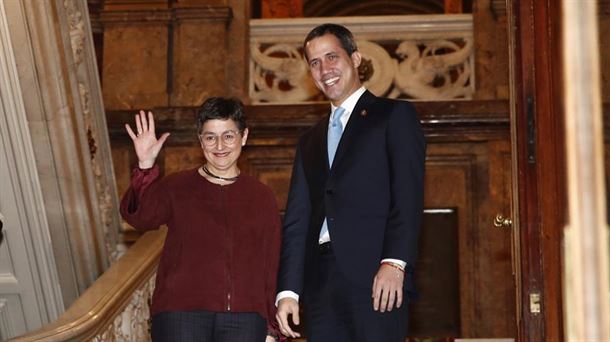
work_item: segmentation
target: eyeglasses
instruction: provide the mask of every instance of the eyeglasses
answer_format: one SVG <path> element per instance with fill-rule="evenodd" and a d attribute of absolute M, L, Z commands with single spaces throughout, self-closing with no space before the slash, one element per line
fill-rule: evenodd
<path fill-rule="evenodd" d="M 223 132 L 220 136 L 221 139 L 224 145 L 233 145 L 237 140 L 237 138 L 240 133 L 241 132 L 230 130 Z M 215 134 L 211 133 L 205 133 L 200 135 L 200 139 L 205 146 L 215 146 L 218 142 L 219 136 Z"/>

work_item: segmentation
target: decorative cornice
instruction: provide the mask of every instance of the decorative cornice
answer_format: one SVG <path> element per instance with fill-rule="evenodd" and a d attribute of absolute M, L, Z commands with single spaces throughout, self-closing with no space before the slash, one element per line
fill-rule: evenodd
<path fill-rule="evenodd" d="M 333 17 L 333 23 L 345 25 L 359 40 L 386 40 L 390 34 L 394 36 L 396 40 L 421 39 L 454 38 L 472 37 L 472 14 L 445 14 L 441 15 L 418 15 L 396 16 L 350 17 Z M 250 19 L 251 40 L 262 43 L 271 42 L 275 43 L 288 42 L 293 42 L 295 38 L 301 41 L 313 27 L 328 22 L 330 18 L 318 17 L 319 18 L 280 19 Z"/>
<path fill-rule="evenodd" d="M 104 26 L 115 25 L 132 25 L 136 23 L 140 24 L 145 23 L 168 23 L 172 17 L 171 10 L 160 9 L 158 10 L 154 10 L 108 11 L 102 11 L 100 14 L 100 21 Z"/>
<path fill-rule="evenodd" d="M 429 141 L 477 141 L 509 138 L 510 120 L 508 101 L 502 100 L 492 101 L 455 101 L 413 102 L 419 114 L 420 122 Z M 248 146 L 293 146 L 299 137 L 328 113 L 329 105 L 325 103 L 305 105 L 254 105 L 246 106 L 247 120 L 250 131 Z M 155 113 L 157 133 L 172 132 L 168 145 L 190 145 L 196 143 L 195 126 L 196 107 L 182 107 L 180 108 L 156 108 L 151 110 Z M 125 133 L 124 124 L 133 117 L 133 111 L 107 111 L 107 117 L 111 141 L 130 144 L 129 136 Z"/>
<path fill-rule="evenodd" d="M 230 7 L 226 6 L 207 6 L 205 7 L 200 7 L 161 9 L 139 10 L 106 10 L 101 12 L 100 17 L 100 21 L 104 26 L 113 25 L 128 25 L 147 23 L 168 23 L 174 21 L 230 21 L 232 17 L 232 12 Z"/>
<path fill-rule="evenodd" d="M 177 8 L 173 9 L 173 17 L 178 21 L 199 21 L 203 20 L 208 21 L 230 21 L 233 16 L 231 8 L 223 6 L 216 7 L 210 6 L 203 8 Z"/>

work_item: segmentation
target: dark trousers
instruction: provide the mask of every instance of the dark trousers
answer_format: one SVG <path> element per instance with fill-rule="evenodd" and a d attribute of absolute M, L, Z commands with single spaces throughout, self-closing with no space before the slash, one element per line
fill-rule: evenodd
<path fill-rule="evenodd" d="M 313 286 L 308 287 L 305 302 L 305 313 L 307 321 L 307 342 L 404 342 L 406 337 L 408 317 L 407 303 L 405 300 L 400 309 L 394 309 L 383 313 L 373 310 L 372 292 L 371 288 L 357 288 L 337 270 L 335 258 L 331 251 L 322 251 L 322 256 L 317 279 L 313 280 Z"/>
<path fill-rule="evenodd" d="M 194 311 L 170 312 L 158 313 L 152 317 L 152 331 L 151 333 L 153 342 L 201 342 L 264 342 L 266 337 L 267 329 L 267 325 L 265 319 L 257 313 L 242 313 L 214 312 L 202 310 Z"/>

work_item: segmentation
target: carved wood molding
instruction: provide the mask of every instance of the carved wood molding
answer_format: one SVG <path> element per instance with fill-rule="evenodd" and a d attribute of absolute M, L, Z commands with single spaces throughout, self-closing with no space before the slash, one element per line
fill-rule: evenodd
<path fill-rule="evenodd" d="M 219 6 L 217 7 L 187 8 L 179 8 L 173 9 L 173 15 L 175 19 L 179 21 L 194 20 L 204 20 L 208 21 L 212 20 L 229 21 L 232 17 L 232 11 L 231 7 Z"/>
<path fill-rule="evenodd" d="M 331 1 L 319 0 L 308 0 L 304 6 L 304 12 L 306 17 L 323 17 L 354 16 L 364 16 L 390 14 L 438 14 L 443 13 L 443 0 L 431 0 L 403 1 L 386 0 L 368 1 L 360 1 L 356 2 L 348 0 Z"/>
<path fill-rule="evenodd" d="M 471 99 L 475 90 L 472 15 L 466 14 L 448 15 L 351 17 L 336 18 L 334 22 L 344 25 L 354 33 L 363 61 L 359 68 L 359 73 L 364 85 L 375 95 L 393 98 L 443 101 L 458 99 Z M 326 18 L 260 19 L 250 21 L 250 65 L 249 96 L 253 103 L 299 104 L 318 102 L 323 96 L 309 76 L 307 64 L 302 56 L 302 41 L 311 28 L 326 22 Z"/>
<path fill-rule="evenodd" d="M 491 101 L 456 101 L 434 102 L 414 102 L 427 138 L 431 141 L 476 141 L 508 139 L 510 126 L 508 101 L 501 100 Z M 328 113 L 328 104 L 314 104 L 312 105 L 254 105 L 246 107 L 247 119 L 250 132 L 249 145 L 276 146 L 293 146 L 299 136 L 321 119 Z M 172 136 L 168 143 L 172 145 L 187 145 L 195 143 L 195 124 L 196 108 L 192 107 L 152 108 L 155 114 L 158 133 L 171 132 Z M 134 111 L 106 111 L 111 140 L 118 143 L 129 143 L 129 138 L 124 129 L 124 123 L 132 121 Z"/>
<path fill-rule="evenodd" d="M 150 10 L 141 10 L 133 11 L 135 10 L 128 11 L 124 10 L 120 11 L 101 11 L 99 19 L 103 26 L 107 26 L 126 25 L 131 26 L 135 24 L 150 23 L 168 23 L 171 19 L 172 15 L 170 10 L 162 9 L 154 9 Z"/>
<path fill-rule="evenodd" d="M 442 192 L 434 188 L 440 184 L 426 187 L 427 191 L 432 190 L 435 196 L 428 195 L 425 200 L 425 207 L 456 207 L 459 214 L 458 219 L 458 230 L 459 269 L 469 271 L 463 271 L 460 277 L 460 301 L 461 333 L 465 336 L 473 336 L 476 330 L 477 320 L 475 311 L 481 301 L 478 295 L 481 287 L 480 280 L 476 276 L 475 270 L 478 263 L 477 256 L 480 248 L 478 234 L 479 206 L 476 205 L 476 197 L 479 192 L 477 188 L 477 183 L 475 178 L 477 174 L 477 154 L 454 154 L 444 151 L 438 154 L 433 150 L 428 150 L 426 164 L 427 170 L 427 177 L 433 176 L 436 170 L 441 174 L 445 175 L 448 169 L 454 177 L 451 181 L 452 187 L 445 187 L 446 191 Z"/>
<path fill-rule="evenodd" d="M 131 9 L 113 10 L 105 10 L 100 13 L 99 21 L 105 26 L 118 25 L 127 25 L 131 26 L 135 24 L 150 23 L 168 23 L 174 21 L 203 21 L 218 20 L 228 22 L 232 17 L 232 12 L 230 7 L 226 6 L 208 6 L 197 8 L 180 8 L 158 9 L 139 9 L 135 10 Z"/>

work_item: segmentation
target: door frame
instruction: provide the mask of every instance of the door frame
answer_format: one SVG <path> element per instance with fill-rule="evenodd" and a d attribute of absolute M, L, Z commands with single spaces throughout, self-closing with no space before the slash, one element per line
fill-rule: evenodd
<path fill-rule="evenodd" d="M 564 129 L 563 84 L 561 49 L 561 6 L 553 5 L 551 0 L 509 0 L 509 37 L 511 105 L 511 139 L 513 159 L 513 204 L 516 271 L 516 287 L 518 340 L 523 341 L 563 340 L 562 256 L 561 247 L 563 229 L 567 221 L 567 208 Z"/>

